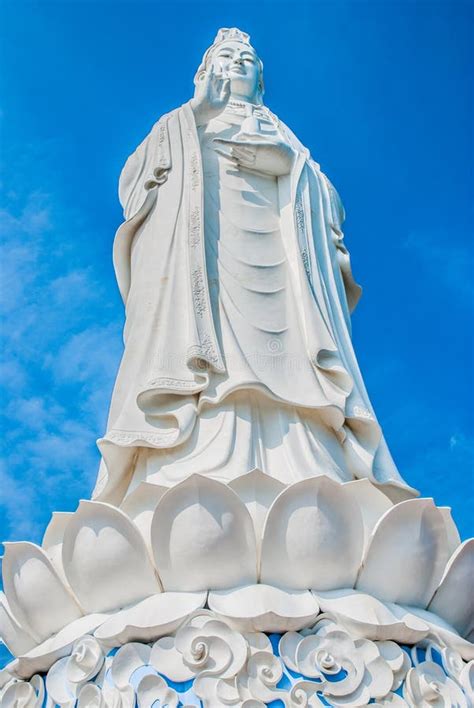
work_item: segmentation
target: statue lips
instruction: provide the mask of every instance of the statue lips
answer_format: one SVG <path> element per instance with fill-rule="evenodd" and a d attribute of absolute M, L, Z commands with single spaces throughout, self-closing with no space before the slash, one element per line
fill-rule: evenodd
<path fill-rule="evenodd" d="M 228 72 L 229 76 L 233 74 L 235 74 L 239 76 L 243 76 L 247 74 L 246 73 L 242 66 L 243 65 L 236 65 L 229 67 Z"/>

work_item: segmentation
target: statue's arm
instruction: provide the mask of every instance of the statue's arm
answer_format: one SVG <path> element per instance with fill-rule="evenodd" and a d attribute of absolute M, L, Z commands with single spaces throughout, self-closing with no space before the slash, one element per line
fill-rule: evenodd
<path fill-rule="evenodd" d="M 113 258 L 115 271 L 118 284 L 124 302 L 126 303 L 131 284 L 131 254 L 133 242 L 140 232 L 140 227 L 156 202 L 157 190 L 167 179 L 171 166 L 171 160 L 168 118 L 173 114 L 169 114 L 159 120 L 148 135 L 126 162 L 119 179 L 119 198 L 123 208 L 125 221 L 119 228 L 114 241 Z"/>
<path fill-rule="evenodd" d="M 166 181 L 168 173 L 171 168 L 171 161 L 170 142 L 168 128 L 168 121 L 171 114 L 167 114 L 157 121 L 148 135 L 127 160 L 121 173 L 119 181 L 119 197 L 124 213 L 125 220 L 130 220 L 140 211 L 150 191 L 157 188 Z"/>
<path fill-rule="evenodd" d="M 349 252 L 344 241 L 344 234 L 342 228 L 345 218 L 345 211 L 342 202 L 338 193 L 330 181 L 321 171 L 320 173 L 325 182 L 328 190 L 329 196 L 331 218 L 329 225 L 331 238 L 337 253 L 337 258 L 345 288 L 349 310 L 352 314 L 362 294 L 362 287 L 355 282 L 352 272 Z"/>

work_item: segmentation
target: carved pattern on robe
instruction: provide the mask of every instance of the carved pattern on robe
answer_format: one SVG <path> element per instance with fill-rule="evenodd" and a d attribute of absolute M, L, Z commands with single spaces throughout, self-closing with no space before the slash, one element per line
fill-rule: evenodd
<path fill-rule="evenodd" d="M 168 377 L 159 377 L 148 382 L 147 386 L 155 388 L 166 389 L 176 389 L 187 390 L 193 393 L 196 389 L 196 382 L 193 380 L 186 380 Z"/>
<path fill-rule="evenodd" d="M 202 317 L 207 308 L 207 304 L 205 300 L 205 290 L 204 277 L 201 268 L 197 267 L 193 269 L 191 276 L 192 278 L 192 290 L 195 307 L 195 311 L 199 317 Z"/>
<path fill-rule="evenodd" d="M 295 212 L 295 220 L 298 242 L 300 245 L 300 251 L 303 264 L 307 278 L 311 283 L 311 271 L 309 254 L 307 248 L 302 244 L 305 244 L 307 240 L 305 212 L 302 194 L 299 192 L 296 199 Z"/>
<path fill-rule="evenodd" d="M 197 345 L 193 346 L 188 349 L 188 359 L 202 359 L 210 362 L 213 364 L 218 364 L 219 362 L 212 340 L 210 336 L 206 335 L 199 346 Z"/>
<path fill-rule="evenodd" d="M 182 133 L 187 143 L 189 161 L 187 166 L 188 182 L 187 188 L 188 204 L 188 232 L 189 276 L 197 328 L 199 344 L 193 345 L 188 351 L 188 355 L 192 358 L 204 359 L 223 371 L 224 367 L 215 336 L 209 298 L 204 248 L 202 211 L 203 207 L 201 160 L 200 150 L 196 132 L 192 128 L 194 121 L 191 110 L 185 107 L 181 115 Z"/>
<path fill-rule="evenodd" d="M 197 153 L 193 152 L 191 156 L 190 164 L 191 166 L 191 186 L 192 190 L 196 190 L 200 185 L 200 178 L 199 159 Z"/>
<path fill-rule="evenodd" d="M 201 226 L 200 211 L 198 207 L 194 207 L 190 212 L 189 223 L 189 243 L 190 247 L 195 248 L 199 246 L 200 240 L 200 232 Z"/>
<path fill-rule="evenodd" d="M 153 170 L 152 175 L 145 181 L 144 188 L 148 191 L 162 185 L 168 178 L 168 174 L 171 168 L 171 157 L 169 136 L 168 129 L 168 113 L 158 123 L 158 129 L 156 166 Z"/>
<path fill-rule="evenodd" d="M 111 430 L 107 435 L 107 441 L 114 442 L 123 446 L 128 445 L 133 445 L 135 446 L 138 441 L 143 441 L 155 446 L 161 446 L 164 444 L 174 442 L 176 435 L 174 431 L 164 431 L 160 433 L 152 433 L 141 431 L 123 431 Z"/>

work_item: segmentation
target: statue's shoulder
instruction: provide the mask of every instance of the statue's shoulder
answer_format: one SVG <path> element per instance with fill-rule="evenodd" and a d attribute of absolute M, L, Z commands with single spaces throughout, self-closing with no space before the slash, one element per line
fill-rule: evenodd
<path fill-rule="evenodd" d="M 180 106 L 160 116 L 158 120 L 154 124 L 151 132 L 157 130 L 160 126 L 167 125 L 171 120 L 178 119 L 180 114 L 183 110 L 184 106 Z"/>
<path fill-rule="evenodd" d="M 135 150 L 138 151 L 144 146 L 158 138 L 159 141 L 161 133 L 163 136 L 163 132 L 169 130 L 169 124 L 173 119 L 177 119 L 182 108 L 183 107 L 179 107 L 162 115 L 157 119 L 144 139 Z"/>
<path fill-rule="evenodd" d="M 141 204 L 143 200 L 143 194 L 160 178 L 162 173 L 171 168 L 171 155 L 170 132 L 174 119 L 178 117 L 181 108 L 177 108 L 161 116 L 154 124 L 146 136 L 126 161 L 120 175 L 119 182 L 119 198 L 127 217 L 132 213 L 137 213 L 137 203 Z"/>
<path fill-rule="evenodd" d="M 153 124 L 150 130 L 131 156 L 131 157 L 149 144 L 149 143 L 157 138 L 160 139 L 160 134 L 169 129 L 169 125 L 174 121 L 179 119 L 179 115 L 183 110 L 183 106 L 178 107 L 161 115 Z"/>
<path fill-rule="evenodd" d="M 187 111 L 189 112 L 188 104 L 184 104 L 160 116 L 152 126 L 146 136 L 129 157 L 125 163 L 124 170 L 131 167 L 134 168 L 137 164 L 141 163 L 147 154 L 157 149 L 159 151 L 167 145 L 170 141 L 170 133 L 179 126 L 180 115 L 186 115 Z"/>

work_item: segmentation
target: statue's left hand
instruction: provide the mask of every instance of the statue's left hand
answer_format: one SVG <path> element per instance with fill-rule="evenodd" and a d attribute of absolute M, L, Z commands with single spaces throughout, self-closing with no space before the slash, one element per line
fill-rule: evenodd
<path fill-rule="evenodd" d="M 215 138 L 213 142 L 219 146 L 215 150 L 232 161 L 238 166 L 254 171 L 274 176 L 281 176 L 290 173 L 294 160 L 294 151 L 288 144 L 272 139 L 251 139 L 253 140 Z"/>

